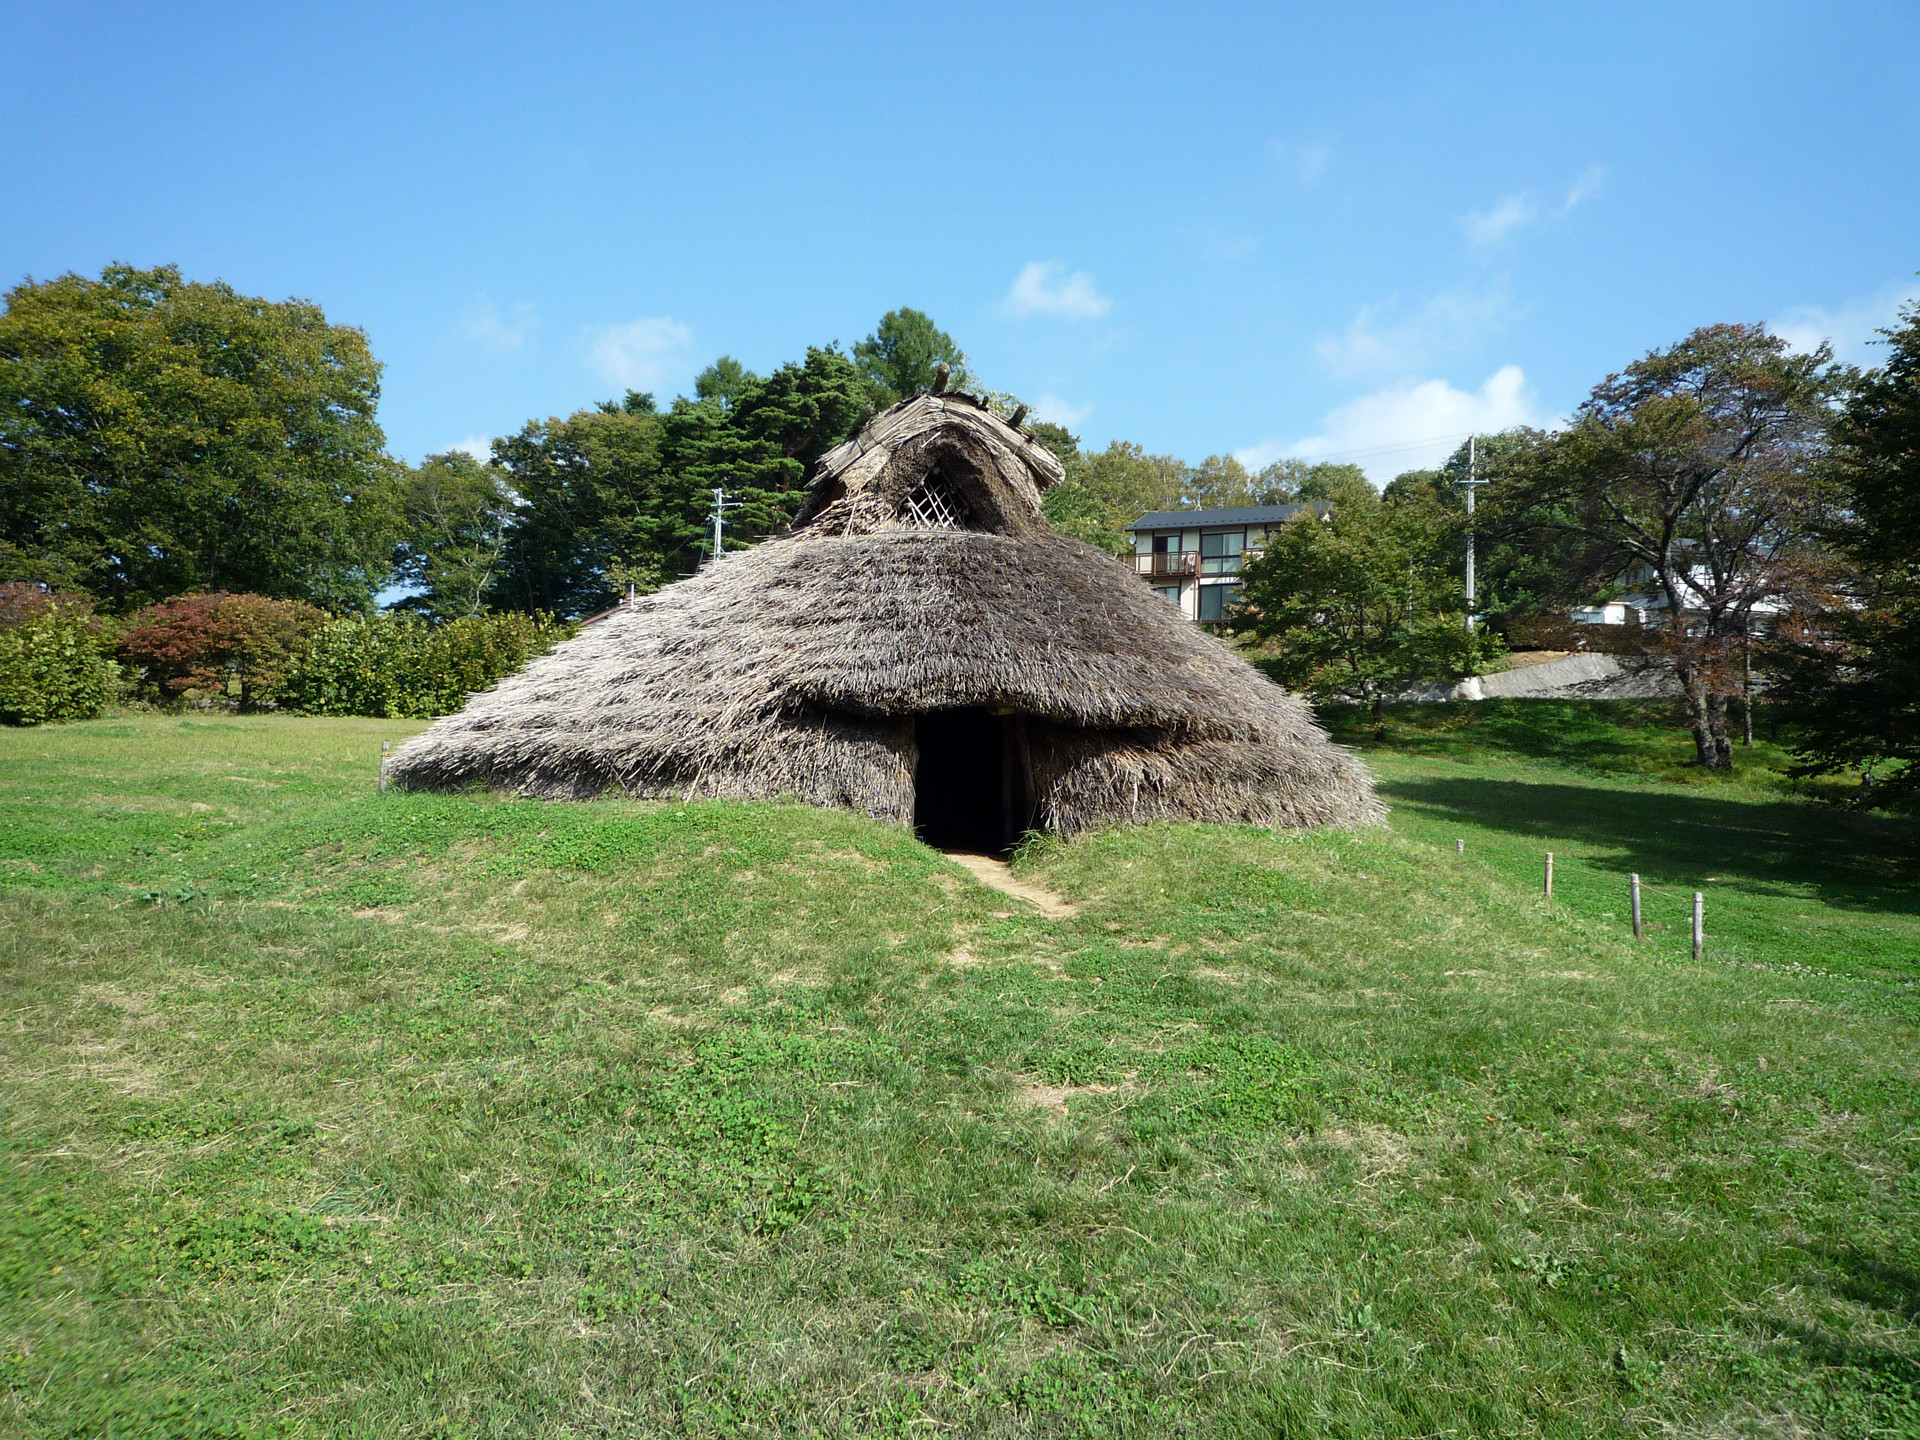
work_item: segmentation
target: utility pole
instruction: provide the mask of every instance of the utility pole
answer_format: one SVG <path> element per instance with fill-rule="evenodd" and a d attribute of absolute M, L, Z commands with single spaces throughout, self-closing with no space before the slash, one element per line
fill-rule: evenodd
<path fill-rule="evenodd" d="M 738 509 L 740 502 L 727 502 L 725 488 L 716 487 L 711 492 L 715 504 L 710 517 L 713 528 L 712 539 L 711 562 L 716 563 L 721 558 L 723 541 L 722 534 L 726 512 L 730 509 Z"/>
<path fill-rule="evenodd" d="M 1469 436 L 1469 474 L 1465 486 L 1465 507 L 1468 523 L 1465 539 L 1464 593 L 1466 610 L 1465 623 L 1468 632 L 1473 633 L 1478 626 L 1475 611 L 1476 585 L 1476 539 L 1473 527 L 1476 491 L 1481 483 L 1477 477 L 1477 436 Z"/>

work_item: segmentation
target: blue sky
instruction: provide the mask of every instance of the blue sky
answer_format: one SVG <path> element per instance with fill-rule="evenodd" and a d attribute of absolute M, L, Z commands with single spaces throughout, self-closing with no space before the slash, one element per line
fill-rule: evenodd
<path fill-rule="evenodd" d="M 1828 333 L 1851 359 L 1920 282 L 1920 6 L 1897 4 L 1052 6 L 106 6 L 77 3 L 0 5 L 1 280 L 164 261 L 256 294 L 314 298 L 333 320 L 364 327 L 386 368 L 381 416 L 394 451 L 413 460 L 635 387 L 672 395 L 721 352 L 762 370 L 834 338 L 849 345 L 898 304 L 926 309 L 963 344 L 985 382 L 1028 399 L 1096 445 L 1118 437 L 1184 456 L 1357 455 L 1379 479 L 1445 452 L 1460 433 L 1564 415 L 1602 375 L 1706 322 L 1766 320 L 1804 343 Z"/>

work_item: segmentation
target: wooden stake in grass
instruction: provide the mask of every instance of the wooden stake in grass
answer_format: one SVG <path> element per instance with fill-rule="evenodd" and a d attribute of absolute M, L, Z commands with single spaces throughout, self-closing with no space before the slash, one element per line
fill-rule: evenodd
<path fill-rule="evenodd" d="M 1464 855 L 1464 839 L 1456 839 L 1456 855 Z"/>
<path fill-rule="evenodd" d="M 1642 941 L 1643 935 L 1641 882 L 1638 873 L 1632 873 L 1630 878 L 1631 915 L 1633 936 L 1636 941 Z"/>
<path fill-rule="evenodd" d="M 379 767 L 378 786 L 378 791 L 383 794 L 387 789 L 387 782 L 386 767 L 390 752 L 390 742 L 382 740 L 381 745 L 381 758 Z"/>
<path fill-rule="evenodd" d="M 1693 958 L 1696 962 L 1702 959 L 1704 944 L 1703 915 L 1704 903 L 1702 892 L 1695 892 L 1693 898 L 1692 925 L 1692 950 Z"/>
<path fill-rule="evenodd" d="M 1544 894 L 1547 899 L 1551 899 L 1553 891 L 1553 881 L 1554 861 L 1552 852 L 1546 852 L 1544 874 Z"/>

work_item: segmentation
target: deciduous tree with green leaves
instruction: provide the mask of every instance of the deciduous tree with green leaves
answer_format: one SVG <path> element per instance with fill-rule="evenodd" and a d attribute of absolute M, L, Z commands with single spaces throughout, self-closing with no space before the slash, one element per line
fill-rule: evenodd
<path fill-rule="evenodd" d="M 1075 450 L 1080 459 L 1067 467 L 1067 479 L 1049 489 L 1043 498 L 1042 512 L 1058 530 L 1118 555 L 1133 549 L 1125 528 L 1145 513 L 1180 506 L 1188 467 L 1174 456 L 1150 455 L 1138 444 L 1114 440 L 1106 449 L 1089 454 Z"/>
<path fill-rule="evenodd" d="M 172 265 L 149 270 L 111 264 L 95 280 L 73 274 L 14 286 L 0 315 L 0 577 L 85 590 L 114 613 L 192 589 L 223 589 L 305 600 L 334 609 L 365 605 L 385 578 L 394 537 L 397 472 L 375 417 L 380 369 L 361 330 L 331 323 L 310 300 L 273 302 L 240 294 L 225 284 L 188 282 Z"/>
<path fill-rule="evenodd" d="M 500 470 L 461 451 L 430 456 L 406 475 L 400 503 L 403 539 L 395 551 L 395 579 L 417 591 L 400 606 L 440 620 L 486 613 L 492 606 L 494 585 L 501 576 L 516 500 Z"/>
<path fill-rule="evenodd" d="M 1717 771 L 1732 768 L 1726 700 L 1740 689 L 1740 656 L 1756 609 L 1806 592 L 1817 583 L 1822 557 L 1812 537 L 1823 502 L 1819 477 L 1833 402 L 1848 378 L 1824 345 L 1811 354 L 1794 354 L 1783 340 L 1754 325 L 1701 327 L 1676 345 L 1652 352 L 1596 387 L 1567 429 L 1551 437 L 1493 486 L 1491 525 L 1555 537 L 1561 584 L 1571 599 L 1640 574 L 1663 601 L 1665 619 L 1649 637 L 1683 689 L 1700 766 Z"/>
<path fill-rule="evenodd" d="M 1467 632 L 1459 580 L 1441 559 L 1450 523 L 1415 486 L 1385 498 L 1364 480 L 1350 478 L 1328 488 L 1328 512 L 1303 511 L 1270 536 L 1244 567 L 1241 603 L 1228 622 L 1231 629 L 1264 642 L 1263 667 L 1282 683 L 1320 698 L 1347 697 L 1379 704 L 1392 693 L 1416 681 L 1476 673 L 1500 646 L 1490 632 Z"/>

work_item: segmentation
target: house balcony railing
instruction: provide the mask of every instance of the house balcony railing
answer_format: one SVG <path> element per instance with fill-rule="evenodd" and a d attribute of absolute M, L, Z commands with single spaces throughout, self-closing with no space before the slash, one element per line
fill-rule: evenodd
<path fill-rule="evenodd" d="M 1136 575 L 1151 580 L 1176 580 L 1196 577 L 1199 573 L 1200 557 L 1197 552 L 1162 552 L 1146 554 L 1135 553 L 1131 558 Z"/>

